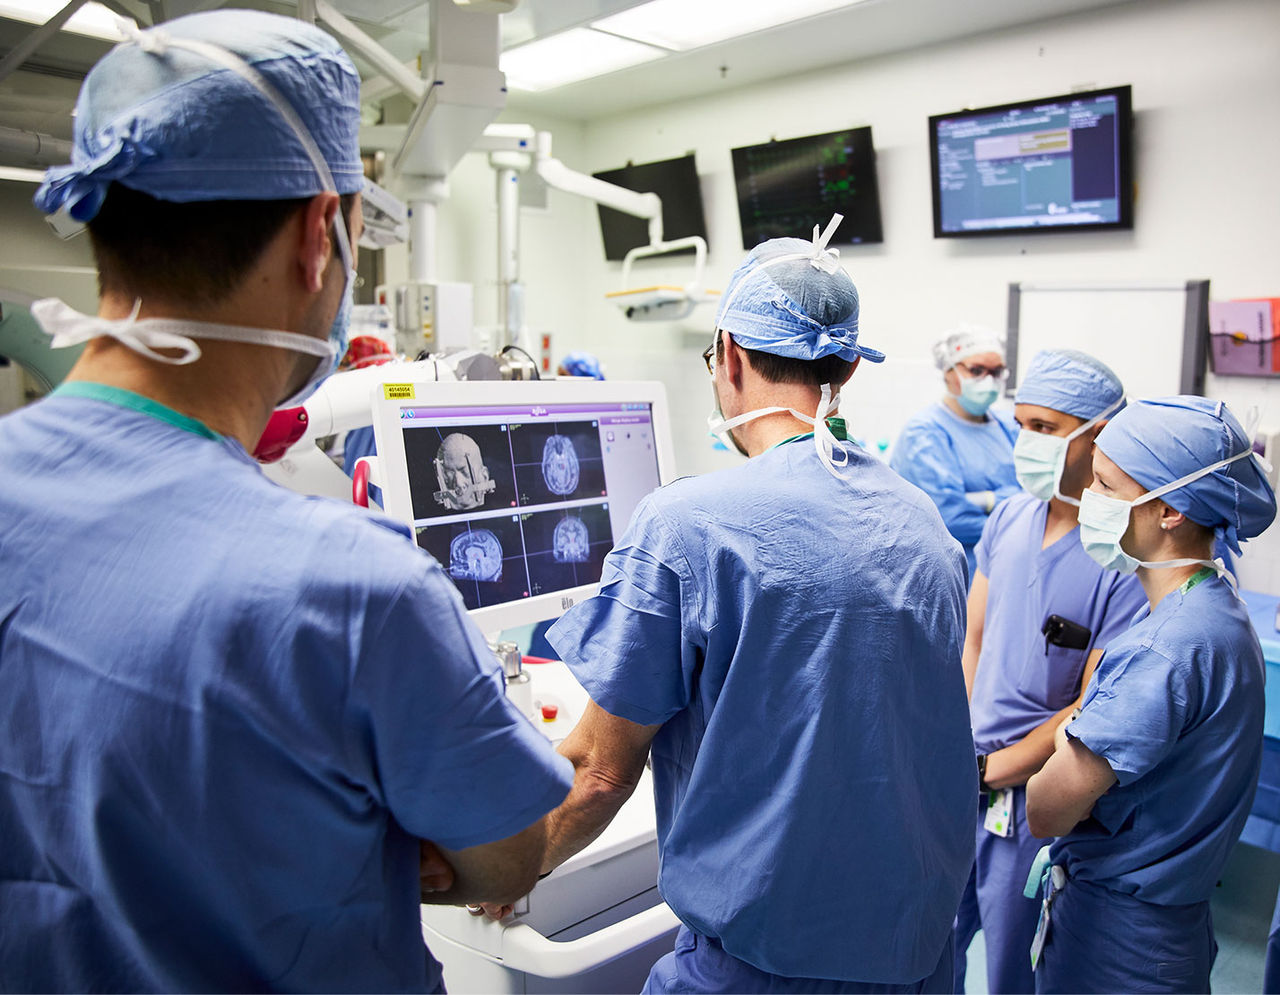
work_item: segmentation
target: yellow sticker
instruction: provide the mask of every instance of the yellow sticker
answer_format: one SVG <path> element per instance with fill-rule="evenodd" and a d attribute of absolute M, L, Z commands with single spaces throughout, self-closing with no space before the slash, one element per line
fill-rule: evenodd
<path fill-rule="evenodd" d="M 387 383 L 382 386 L 384 386 L 384 397 L 389 400 L 404 399 L 415 399 L 414 383 L 401 383 L 399 384 Z"/>

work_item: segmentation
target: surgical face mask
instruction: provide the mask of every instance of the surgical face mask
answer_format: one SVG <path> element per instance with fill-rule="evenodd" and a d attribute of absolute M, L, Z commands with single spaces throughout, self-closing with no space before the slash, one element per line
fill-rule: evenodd
<path fill-rule="evenodd" d="M 979 378 L 967 378 L 957 372 L 960 379 L 960 395 L 953 395 L 964 410 L 973 416 L 983 416 L 998 398 L 1001 388 L 995 377 L 989 375 Z"/>
<path fill-rule="evenodd" d="M 36 302 L 30 310 L 52 337 L 51 348 L 70 347 L 101 336 L 112 337 L 149 360 L 170 365 L 183 365 L 197 361 L 202 351 L 194 340 L 202 338 L 256 344 L 317 356 L 315 368 L 304 385 L 276 407 L 293 407 L 309 396 L 335 369 L 344 352 L 353 299 L 354 281 L 354 258 L 341 210 L 335 213 L 334 239 L 347 276 L 343 297 L 325 342 L 304 333 L 176 319 L 137 319 L 142 302 L 136 302 L 132 314 L 126 319 L 106 319 L 82 315 L 54 299 Z M 170 37 L 162 30 L 142 31 L 122 20 L 122 28 L 131 41 L 160 58 L 171 48 L 192 52 L 237 74 L 271 102 L 308 154 L 323 190 L 337 192 L 331 173 L 315 141 L 293 108 L 259 72 L 237 55 L 213 43 Z M 176 357 L 156 350 L 177 351 Z"/>
<path fill-rule="evenodd" d="M 1075 439 L 1119 408 L 1123 403 L 1123 398 L 1097 416 L 1077 428 L 1066 436 L 1057 436 L 1033 432 L 1024 429 L 1020 431 L 1014 446 L 1014 463 L 1016 476 L 1023 489 L 1041 501 L 1048 501 L 1055 497 L 1068 504 L 1079 507 L 1080 503 L 1078 499 L 1062 494 L 1059 487 L 1069 445 Z"/>
<path fill-rule="evenodd" d="M 1132 573 L 1139 567 L 1168 568 L 1198 564 L 1208 567 L 1235 584 L 1222 561 L 1185 558 L 1163 561 L 1142 561 L 1123 550 L 1121 543 L 1128 529 L 1133 508 L 1161 497 L 1237 460 L 1253 455 L 1251 448 L 1146 493 L 1131 502 L 1114 498 L 1091 489 L 1084 491 L 1080 505 L 1079 518 L 1080 539 L 1086 553 L 1105 569 L 1118 571 L 1125 574 Z"/>

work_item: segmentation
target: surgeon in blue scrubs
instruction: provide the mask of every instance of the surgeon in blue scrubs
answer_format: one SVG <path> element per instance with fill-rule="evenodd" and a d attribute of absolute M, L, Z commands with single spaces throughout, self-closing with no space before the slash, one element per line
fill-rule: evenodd
<path fill-rule="evenodd" d="M 1054 754 L 1027 786 L 1027 817 L 1033 834 L 1060 837 L 1050 848 L 1043 947 L 1036 973 L 1037 992 L 1207 992 L 1216 949 L 1208 901 L 1251 809 L 1261 761 L 1264 702 L 1264 662 L 1257 636 L 1221 562 L 1210 559 L 1216 537 L 1238 553 L 1240 541 L 1260 535 L 1276 517 L 1275 493 L 1252 453 L 1251 438 L 1222 402 L 1184 395 L 1135 403 L 1113 418 L 1096 440 L 1093 483 L 1082 499 L 1079 536 L 1087 553 L 1107 570 L 1138 574 L 1149 605 L 1132 627 L 1109 644 L 1091 679 L 1079 716 L 1058 728 Z"/>
<path fill-rule="evenodd" d="M 928 499 L 870 454 L 844 440 L 843 424 L 826 421 L 855 365 L 884 358 L 859 340 L 857 289 L 826 244 L 834 225 L 813 240 L 777 239 L 755 248 L 730 278 L 706 358 L 717 405 L 715 429 L 750 458 L 740 466 L 670 484 L 646 499 L 605 564 L 599 594 L 567 611 L 548 636 L 593 701 L 560 750 L 576 765 L 575 788 L 551 820 L 550 869 L 599 833 L 634 789 L 651 748 L 663 897 L 683 922 L 674 951 L 653 966 L 645 990 L 723 992 L 949 991 L 952 979 L 951 923 L 973 857 L 972 808 L 976 780 L 960 662 L 965 581 L 962 553 Z"/>
<path fill-rule="evenodd" d="M 1009 499 L 994 512 L 977 547 L 978 568 L 970 590 L 964 664 L 970 691 L 974 741 L 983 778 L 977 804 L 975 870 L 957 918 L 957 991 L 964 991 L 965 952 L 979 927 L 985 938 L 988 992 L 1027 993 L 1035 985 L 1028 954 L 1039 905 L 1023 896 L 1023 888 L 1040 844 L 1026 826 L 1024 785 L 1052 753 L 1054 730 L 1078 702 L 1090 674 L 1108 643 L 1124 630 L 1145 600 L 1136 578 L 1106 571 L 1087 556 L 1079 541 L 1077 518 L 1080 496 L 1092 477 L 1092 441 L 1125 400 L 1121 381 L 1106 365 L 1085 353 L 1053 349 L 1035 355 L 1017 389 L 1014 413 L 1021 427 L 1014 453 L 1018 475 L 1026 491 Z"/>
<path fill-rule="evenodd" d="M 943 377 L 945 392 L 940 400 L 912 418 L 905 426 L 894 447 L 889 464 L 907 480 L 924 490 L 937 506 L 950 533 L 964 546 L 971 578 L 975 568 L 974 548 L 990 515 L 1001 502 L 1018 491 L 1012 456 L 1017 429 L 1008 414 L 992 410 L 1007 378 L 1003 342 L 991 331 L 976 325 L 963 324 L 946 334 L 933 348 L 933 358 Z"/>
<path fill-rule="evenodd" d="M 101 282 L 98 315 L 83 315 L 52 299 L 32 306 L 56 346 L 86 343 L 67 380 L 46 399 L 0 419 L 0 939 L 0 991 L 442 991 L 441 969 L 422 942 L 419 902 L 510 901 L 531 886 L 544 859 L 547 813 L 567 796 L 572 770 L 504 697 L 500 672 L 447 576 L 396 523 L 331 500 L 302 497 L 268 482 L 251 456 L 274 407 L 298 403 L 342 355 L 360 220 L 359 75 L 332 37 L 299 19 L 233 9 L 178 18 L 112 49 L 87 76 L 79 99 L 71 164 L 50 170 L 35 202 L 87 222 Z"/>

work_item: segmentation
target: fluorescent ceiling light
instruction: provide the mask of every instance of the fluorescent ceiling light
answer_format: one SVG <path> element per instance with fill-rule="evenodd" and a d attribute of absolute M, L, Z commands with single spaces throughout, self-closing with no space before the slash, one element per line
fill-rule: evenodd
<path fill-rule="evenodd" d="M 39 184 L 43 182 L 45 174 L 43 170 L 12 167 L 0 167 L 0 181 L 11 181 L 33 183 Z"/>
<path fill-rule="evenodd" d="M 676 51 L 683 51 L 708 45 L 857 4 L 864 0 L 651 0 L 645 3 L 594 22 L 590 26 L 604 32 Z"/>
<path fill-rule="evenodd" d="M 668 54 L 662 49 L 584 28 L 576 28 L 522 45 L 502 53 L 500 67 L 507 77 L 508 86 L 519 90 L 540 91 L 602 75 L 660 58 Z"/>
<path fill-rule="evenodd" d="M 90 2 L 82 6 L 63 27 L 65 31 L 113 42 L 123 41 L 123 37 L 116 26 L 116 15 L 101 4 Z M 6 17 L 34 24 L 43 24 L 65 6 L 65 0 L 0 0 L 0 17 Z"/>

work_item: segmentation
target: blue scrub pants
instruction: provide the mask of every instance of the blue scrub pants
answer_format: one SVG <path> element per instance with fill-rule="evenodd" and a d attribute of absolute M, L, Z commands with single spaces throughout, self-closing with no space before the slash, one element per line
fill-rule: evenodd
<path fill-rule="evenodd" d="M 1037 995 L 1053 993 L 1148 992 L 1209 993 L 1210 972 L 1217 952 L 1208 901 L 1184 906 L 1158 906 L 1115 892 L 1095 883 L 1070 879 L 1054 900 L 1046 941 L 1035 977 Z"/>
<path fill-rule="evenodd" d="M 830 993 L 925 993 L 937 995 L 951 991 L 954 956 L 952 943 L 949 938 L 933 973 L 921 981 L 903 985 L 888 985 L 824 979 L 784 977 L 761 970 L 725 952 L 718 940 L 699 935 L 682 926 L 677 934 L 674 951 L 659 959 L 652 968 L 643 989 L 645 995 L 652 993 L 813 993 L 819 995 Z"/>
<path fill-rule="evenodd" d="M 987 794 L 980 794 L 978 805 L 975 867 L 961 901 L 955 924 L 956 959 L 954 984 L 956 992 L 964 992 L 967 949 L 979 928 L 983 931 L 986 950 L 987 972 L 987 991 L 995 995 L 1018 995 L 1035 991 L 1029 953 L 1039 913 L 1040 900 L 1024 898 L 1023 891 L 1037 852 L 1047 841 L 1033 837 L 1027 827 L 1025 817 L 1025 789 L 1020 787 L 1013 790 L 1012 808 L 1013 834 L 1008 837 L 997 837 L 982 827 L 987 805 Z"/>

